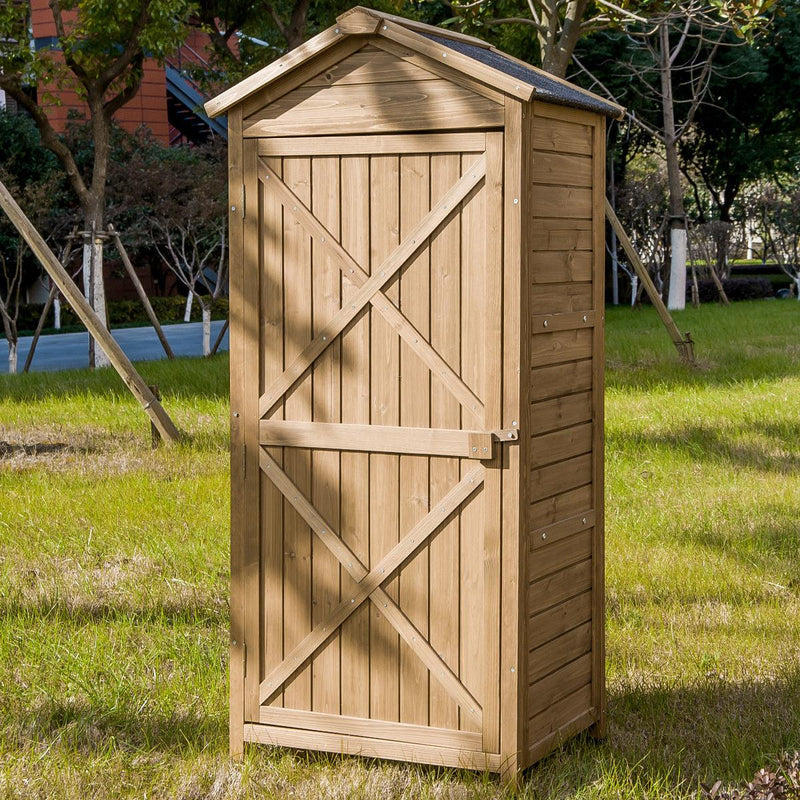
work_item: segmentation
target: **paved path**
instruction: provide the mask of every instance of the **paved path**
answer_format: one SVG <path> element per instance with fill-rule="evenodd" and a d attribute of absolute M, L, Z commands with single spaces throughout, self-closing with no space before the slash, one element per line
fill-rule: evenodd
<path fill-rule="evenodd" d="M 45 335 L 40 337 L 30 371 L 50 371 L 86 367 L 88 363 L 88 332 Z M 111 333 L 132 361 L 162 359 L 166 356 L 154 330 L 150 327 L 116 329 Z M 202 356 L 202 322 L 166 325 L 162 328 L 176 356 Z M 20 337 L 17 368 L 21 371 L 30 348 L 32 337 Z M 7 373 L 8 369 L 6 339 L 0 339 L 0 373 Z M 213 345 L 224 321 L 212 321 L 211 345 Z M 227 331 L 220 346 L 220 351 L 229 349 Z"/>

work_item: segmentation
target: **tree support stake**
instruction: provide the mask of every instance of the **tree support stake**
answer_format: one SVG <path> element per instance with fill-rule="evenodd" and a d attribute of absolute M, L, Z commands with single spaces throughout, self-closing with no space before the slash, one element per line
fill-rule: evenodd
<path fill-rule="evenodd" d="M 91 337 L 102 347 L 115 369 L 146 412 L 163 439 L 173 443 L 180 441 L 181 435 L 169 416 L 85 298 L 38 232 L 16 202 L 4 184 L 0 181 L 0 205 L 58 288 L 68 301 L 86 327 Z"/>

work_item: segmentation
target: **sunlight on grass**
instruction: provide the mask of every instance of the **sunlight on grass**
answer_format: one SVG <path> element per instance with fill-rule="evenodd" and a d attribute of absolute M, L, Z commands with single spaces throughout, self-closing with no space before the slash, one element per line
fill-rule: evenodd
<path fill-rule="evenodd" d="M 190 439 L 180 447 L 151 450 L 149 423 L 114 373 L 79 371 L 0 378 L 0 797 L 237 798 L 241 797 L 366 798 L 498 798 L 507 796 L 492 777 L 450 770 L 250 748 L 242 765 L 227 761 L 228 457 L 227 356 L 206 361 L 189 359 L 141 365 L 146 382 L 159 384 L 165 406 Z M 607 552 L 609 736 L 603 743 L 579 736 L 526 773 L 517 796 L 528 798 L 696 798 L 700 780 L 741 781 L 800 743 L 800 345 L 800 304 L 763 301 L 685 311 L 676 321 L 697 340 L 698 370 L 681 365 L 653 310 L 610 309 L 607 316 Z"/>

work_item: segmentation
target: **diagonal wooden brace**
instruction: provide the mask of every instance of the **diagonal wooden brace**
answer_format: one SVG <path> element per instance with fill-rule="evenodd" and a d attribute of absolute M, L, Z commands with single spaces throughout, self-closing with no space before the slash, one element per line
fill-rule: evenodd
<path fill-rule="evenodd" d="M 474 163 L 460 179 L 414 228 L 392 254 L 368 278 L 353 259 L 341 248 L 332 248 L 341 267 L 342 255 L 347 263 L 345 275 L 357 283 L 357 275 L 363 279 L 357 292 L 289 366 L 267 389 L 260 399 L 259 410 L 260 417 L 265 417 L 301 377 L 316 359 L 362 310 L 369 303 L 373 303 L 380 312 L 393 318 L 393 327 L 421 356 L 423 351 L 429 361 L 436 361 L 436 375 L 444 380 L 452 391 L 456 382 L 468 390 L 467 408 L 482 417 L 483 405 L 433 349 L 418 346 L 425 340 L 393 304 L 381 293 L 380 300 L 377 295 L 386 283 L 413 258 L 440 224 L 450 217 L 468 194 L 485 176 L 486 160 L 484 155 Z M 266 164 L 261 163 L 262 174 L 280 191 L 279 183 L 290 191 Z M 320 228 L 319 237 L 323 246 L 336 240 L 318 223 L 312 228 Z M 297 213 L 302 208 L 313 218 L 312 213 L 295 198 L 288 208 Z M 456 387 L 462 397 L 464 392 Z"/>
<path fill-rule="evenodd" d="M 430 513 L 414 526 L 404 538 L 370 572 L 341 539 L 269 454 L 262 448 L 260 452 L 261 467 L 273 483 L 333 554 L 358 585 L 353 596 L 342 601 L 330 616 L 314 628 L 262 682 L 260 692 L 260 703 L 268 702 L 286 680 L 333 635 L 342 623 L 369 597 L 423 662 L 437 680 L 462 709 L 481 725 L 483 719 L 481 706 L 403 612 L 381 586 L 444 522 L 454 510 L 483 483 L 484 467 L 478 467 L 466 475 L 440 502 Z"/>

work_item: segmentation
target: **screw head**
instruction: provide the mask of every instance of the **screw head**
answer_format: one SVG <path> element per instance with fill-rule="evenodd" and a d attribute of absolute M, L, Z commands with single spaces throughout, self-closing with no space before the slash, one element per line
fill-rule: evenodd
<path fill-rule="evenodd" d="M 541 536 L 542 540 L 546 540 L 547 536 L 547 534 L 546 533 L 542 533 Z"/>
<path fill-rule="evenodd" d="M 234 212 L 236 211 L 236 209 L 235 205 L 232 205 L 231 207 L 231 211 Z"/>

